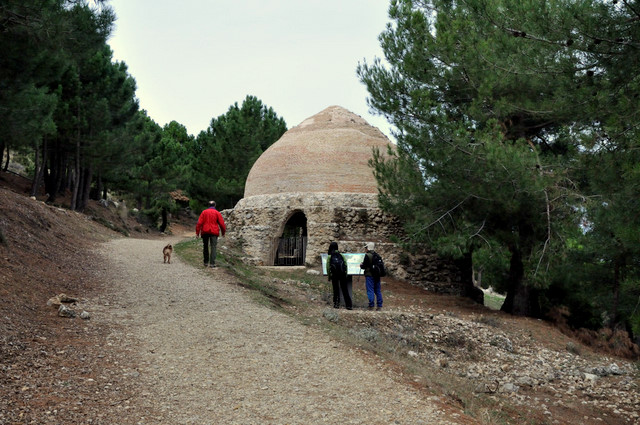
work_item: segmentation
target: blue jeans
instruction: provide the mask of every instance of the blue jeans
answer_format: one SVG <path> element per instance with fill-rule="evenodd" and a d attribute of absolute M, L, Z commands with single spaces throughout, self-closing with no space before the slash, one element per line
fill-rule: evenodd
<path fill-rule="evenodd" d="M 380 277 L 366 276 L 366 287 L 367 295 L 369 303 L 369 307 L 374 307 L 374 302 L 377 307 L 382 307 L 383 301 L 381 291 L 381 286 Z M 375 303 L 376 298 L 378 303 Z"/>
<path fill-rule="evenodd" d="M 218 236 L 210 234 L 206 234 L 202 233 L 203 245 L 203 252 L 204 264 L 215 265 L 216 254 L 217 248 L 217 242 Z M 211 245 L 211 250 L 209 253 L 209 245 Z"/>

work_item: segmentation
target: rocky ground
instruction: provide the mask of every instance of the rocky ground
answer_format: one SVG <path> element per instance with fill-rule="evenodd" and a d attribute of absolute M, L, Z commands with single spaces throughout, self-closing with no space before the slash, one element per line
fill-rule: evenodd
<path fill-rule="evenodd" d="M 155 353 L 136 351 L 137 343 L 146 344 L 131 328 L 142 325 L 128 322 L 136 314 L 127 314 L 134 306 L 129 299 L 119 298 L 119 281 L 105 265 L 104 241 L 143 239 L 157 245 L 163 236 L 149 232 L 129 218 L 121 218 L 113 207 L 94 205 L 83 215 L 27 198 L 23 181 L 2 173 L 0 177 L 0 326 L 0 424 L 63 423 L 67 424 L 184 423 L 168 420 L 160 401 L 150 402 L 155 389 L 146 387 L 146 371 L 154 367 L 171 368 L 170 364 L 150 360 Z M 385 279 L 385 309 L 379 313 L 357 308 L 352 312 L 328 309 L 325 300 L 309 290 L 304 278 L 272 278 L 272 283 L 282 295 L 305 302 L 283 305 L 292 318 L 299 314 L 309 326 L 326 330 L 333 336 L 325 340 L 331 350 L 346 341 L 358 341 L 350 350 L 395 377 L 434 404 L 433 411 L 442 413 L 455 423 L 529 423 L 640 424 L 640 385 L 638 362 L 600 353 L 561 333 L 547 322 L 523 318 L 514 318 L 457 298 L 434 295 L 401 282 Z M 90 318 L 63 318 L 46 301 L 62 292 L 79 298 L 73 307 L 78 313 L 86 309 Z M 310 423 L 334 423 L 319 417 Z M 354 291 L 362 291 L 361 282 L 354 282 Z M 230 278 L 226 285 L 242 284 Z M 126 312 L 128 320 L 117 320 Z M 111 319 L 100 320 L 112 312 Z"/>
<path fill-rule="evenodd" d="M 362 345 L 373 352 L 381 352 L 403 366 L 408 380 L 434 393 L 447 395 L 450 403 L 459 405 L 482 423 L 593 424 L 640 424 L 640 376 L 638 362 L 595 351 L 561 332 L 550 323 L 535 319 L 510 316 L 498 311 L 493 311 L 460 298 L 426 293 L 421 289 L 383 278 L 385 309 L 380 312 L 366 311 L 364 299 L 353 312 L 329 309 L 318 304 L 313 311 L 302 311 L 295 306 L 296 314 L 311 317 L 321 316 L 356 338 L 368 342 Z M 305 283 L 298 280 L 281 281 L 275 280 L 283 288 L 295 287 L 287 297 L 304 296 Z M 364 294 L 364 283 L 355 281 L 353 290 Z"/>
<path fill-rule="evenodd" d="M 574 423 L 576 416 L 583 423 L 639 423 L 640 397 L 637 366 L 627 361 L 610 357 L 593 355 L 585 351 L 577 352 L 571 345 L 555 346 L 539 342 L 545 338 L 544 325 L 530 323 L 523 327 L 513 326 L 509 319 L 503 320 L 483 315 L 461 315 L 448 311 L 431 311 L 423 307 L 371 317 L 352 317 L 353 326 L 362 329 L 375 329 L 378 334 L 392 335 L 401 339 L 407 348 L 406 354 L 418 363 L 427 363 L 466 382 L 475 394 L 489 396 L 497 401 L 502 398 L 507 399 L 511 408 L 529 410 L 542 423 Z"/>

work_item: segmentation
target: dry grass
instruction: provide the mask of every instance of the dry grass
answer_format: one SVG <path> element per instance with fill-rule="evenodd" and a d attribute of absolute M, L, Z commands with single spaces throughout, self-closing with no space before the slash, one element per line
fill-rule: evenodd
<path fill-rule="evenodd" d="M 565 307 L 560 306 L 552 309 L 548 316 L 558 329 L 566 335 L 575 338 L 583 344 L 601 353 L 610 354 L 619 357 L 630 359 L 638 359 L 640 356 L 640 347 L 632 342 L 627 331 L 621 329 L 616 329 L 604 328 L 597 330 L 593 330 L 582 328 L 578 329 L 574 329 L 570 327 L 567 320 L 570 314 L 569 310 Z"/>

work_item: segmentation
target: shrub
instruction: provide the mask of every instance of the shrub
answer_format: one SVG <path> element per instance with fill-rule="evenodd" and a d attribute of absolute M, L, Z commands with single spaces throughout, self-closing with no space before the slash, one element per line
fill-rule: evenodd
<path fill-rule="evenodd" d="M 489 315 L 491 316 L 479 315 L 481 316 L 473 320 L 475 321 L 475 322 L 489 326 L 498 328 L 500 326 L 500 322 L 495 316 Z"/>
<path fill-rule="evenodd" d="M 338 322 L 339 316 L 337 313 L 331 310 L 327 310 L 323 311 L 323 316 L 328 320 L 331 322 L 336 323 Z"/>
<path fill-rule="evenodd" d="M 458 332 L 456 332 L 445 335 L 442 341 L 444 345 L 450 347 L 455 348 L 459 348 L 466 347 L 470 342 L 463 334 Z"/>
<path fill-rule="evenodd" d="M 380 336 L 379 332 L 375 329 L 371 328 L 363 328 L 359 329 L 354 331 L 354 332 L 357 337 L 361 338 L 370 342 L 376 342 L 380 340 Z"/>
<path fill-rule="evenodd" d="M 603 328 L 597 331 L 581 328 L 571 333 L 581 342 L 597 350 L 603 352 L 626 358 L 634 358 L 636 359 L 640 357 L 640 348 L 635 344 L 631 340 L 628 333 L 624 330 L 620 329 L 613 330 L 609 328 Z"/>
<path fill-rule="evenodd" d="M 570 341 L 566 344 L 566 348 L 568 352 L 577 355 L 581 355 L 581 351 L 578 345 L 571 341 Z"/>

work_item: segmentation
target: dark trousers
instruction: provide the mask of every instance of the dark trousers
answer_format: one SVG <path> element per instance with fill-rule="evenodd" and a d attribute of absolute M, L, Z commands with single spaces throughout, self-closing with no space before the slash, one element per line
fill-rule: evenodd
<path fill-rule="evenodd" d="M 206 234 L 202 233 L 203 245 L 203 254 L 204 264 L 215 265 L 216 254 L 217 248 L 217 242 L 218 236 L 210 234 Z M 211 251 L 209 251 L 209 245 L 211 245 Z"/>
<path fill-rule="evenodd" d="M 337 278 L 332 278 L 333 296 L 333 303 L 335 308 L 338 308 L 340 305 L 340 292 L 342 292 L 342 296 L 345 302 L 345 306 L 348 310 L 352 308 L 352 302 L 351 298 L 349 294 L 347 283 L 347 279 L 346 277 L 341 280 Z"/>

